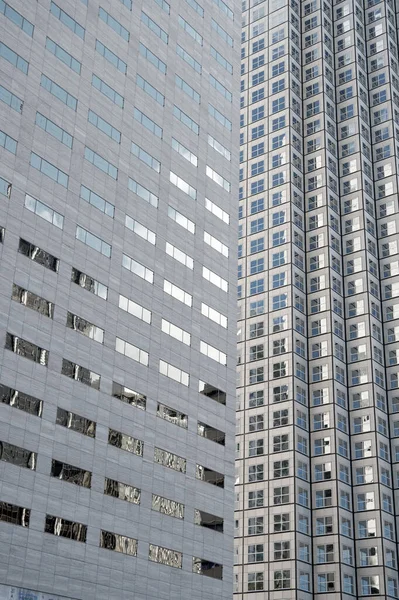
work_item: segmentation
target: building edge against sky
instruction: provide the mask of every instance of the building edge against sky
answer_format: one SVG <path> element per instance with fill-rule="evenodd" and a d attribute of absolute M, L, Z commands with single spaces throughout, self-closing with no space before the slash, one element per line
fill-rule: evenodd
<path fill-rule="evenodd" d="M 239 278 L 239 317 L 235 588 L 235 598 L 306 600 L 327 595 L 330 599 L 398 598 L 397 532 L 399 471 L 399 344 L 398 181 L 399 91 L 397 1 L 275 0 L 243 1 L 241 96 L 241 134 Z"/>
<path fill-rule="evenodd" d="M 0 1 L 0 112 L 1 116 L 0 149 L 0 600 L 70 600 L 134 598 L 138 600 L 178 599 L 207 600 L 232 597 L 236 320 L 236 252 L 238 176 L 238 95 L 241 4 L 219 0 L 133 0 Z"/>

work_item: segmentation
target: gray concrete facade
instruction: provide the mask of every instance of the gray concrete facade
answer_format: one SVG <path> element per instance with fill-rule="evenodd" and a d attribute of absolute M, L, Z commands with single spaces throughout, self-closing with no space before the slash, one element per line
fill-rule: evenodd
<path fill-rule="evenodd" d="M 238 140 L 238 96 L 231 94 L 238 84 L 239 2 L 179 0 L 168 3 L 163 0 L 11 0 L 0 3 L 0 154 L 0 598 L 135 600 L 232 598 L 235 355 L 236 211 L 238 158 L 233 150 Z"/>

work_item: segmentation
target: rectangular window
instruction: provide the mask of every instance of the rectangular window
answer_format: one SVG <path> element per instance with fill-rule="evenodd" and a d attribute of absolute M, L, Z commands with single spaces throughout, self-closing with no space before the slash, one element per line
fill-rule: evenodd
<path fill-rule="evenodd" d="M 101 117 L 91 110 L 89 108 L 88 115 L 88 121 L 109 137 L 118 143 L 120 143 L 121 139 L 121 132 Z"/>
<path fill-rule="evenodd" d="M 116 431 L 112 429 L 109 429 L 108 444 L 123 450 L 134 454 L 138 456 L 143 456 L 143 452 L 144 442 L 126 434 Z"/>
<path fill-rule="evenodd" d="M 139 48 L 140 54 L 145 58 L 162 73 L 166 75 L 167 69 L 167 65 L 157 56 L 152 52 L 144 45 L 140 42 Z"/>
<path fill-rule="evenodd" d="M 189 256 L 168 242 L 166 242 L 166 247 L 165 249 L 167 254 L 185 266 L 192 270 L 194 266 L 194 260 Z"/>
<path fill-rule="evenodd" d="M 71 17 L 65 12 L 61 9 L 52 1 L 50 8 L 50 12 L 62 22 L 66 26 L 83 40 L 84 40 L 85 36 L 85 29 L 80 25 Z"/>
<path fill-rule="evenodd" d="M 190 378 L 189 374 L 182 370 L 160 359 L 159 364 L 159 372 L 164 375 L 170 378 L 179 383 L 188 387 L 189 385 L 189 378 Z"/>
<path fill-rule="evenodd" d="M 57 58 L 72 70 L 79 75 L 81 74 L 81 63 L 76 59 L 69 53 L 51 39 L 47 37 L 46 40 L 46 49 L 50 51 Z"/>
<path fill-rule="evenodd" d="M 6 335 L 5 348 L 13 352 L 18 355 L 44 366 L 48 366 L 49 351 L 40 347 L 33 343 L 11 334 L 7 332 Z"/>
<path fill-rule="evenodd" d="M 131 153 L 148 166 L 152 169 L 158 173 L 160 173 L 161 169 L 161 163 L 150 154 L 142 148 L 133 142 L 131 144 Z"/>
<path fill-rule="evenodd" d="M 221 54 L 212 46 L 211 47 L 211 56 L 216 59 L 217 62 L 221 65 L 231 74 L 233 73 L 233 67 L 231 63 L 227 61 L 227 59 Z"/>
<path fill-rule="evenodd" d="M 164 0 L 155 0 L 155 1 L 162 9 L 163 10 L 168 14 L 170 14 L 170 5 Z"/>
<path fill-rule="evenodd" d="M 179 411 L 169 407 L 163 404 L 158 403 L 157 408 L 157 416 L 169 422 L 185 429 L 187 429 L 188 425 L 188 419 L 187 415 L 182 413 Z"/>
<path fill-rule="evenodd" d="M 92 438 L 95 438 L 96 432 L 96 423 L 91 420 L 71 412 L 58 407 L 57 409 L 56 424 L 60 425 L 64 427 Z"/>
<path fill-rule="evenodd" d="M 158 37 L 165 43 L 168 44 L 168 34 L 154 21 L 145 13 L 142 10 L 141 17 L 141 21 Z"/>
<path fill-rule="evenodd" d="M 217 184 L 228 192 L 232 191 L 231 190 L 231 186 L 230 182 L 223 177 L 209 166 L 207 164 L 206 166 L 206 175 L 210 178 Z"/>
<path fill-rule="evenodd" d="M 77 239 L 98 252 L 99 252 L 110 259 L 111 253 L 111 246 L 101 239 L 88 231 L 77 225 L 76 230 L 76 239 Z"/>
<path fill-rule="evenodd" d="M 163 107 L 165 103 L 165 97 L 154 87 L 138 74 L 136 76 L 136 82 L 137 86 L 141 88 L 144 92 L 153 98 L 158 103 Z"/>
<path fill-rule="evenodd" d="M 29 527 L 30 517 L 30 509 L 24 508 L 19 506 L 4 502 L 0 502 L 0 521 L 24 527 Z"/>
<path fill-rule="evenodd" d="M 221 313 L 202 302 L 201 307 L 201 314 L 213 321 L 219 325 L 225 328 L 227 328 L 227 317 L 225 316 Z"/>
<path fill-rule="evenodd" d="M 218 287 L 223 290 L 223 291 L 228 292 L 228 282 L 218 275 L 209 269 L 207 267 L 203 266 L 203 272 L 202 270 L 203 278 L 205 279 L 217 287 Z"/>
<path fill-rule="evenodd" d="M 193 557 L 192 562 L 192 571 L 197 574 L 216 579 L 221 580 L 223 579 L 223 566 L 212 561 L 196 557 Z"/>
<path fill-rule="evenodd" d="M 4 14 L 6 18 L 7 18 L 16 25 L 24 32 L 31 37 L 33 37 L 34 25 L 25 18 L 18 12 L 7 3 L 3 0 L 0 0 L 0 13 Z"/>
<path fill-rule="evenodd" d="M 179 56 L 188 64 L 198 73 L 201 74 L 202 70 L 201 64 L 196 61 L 186 50 L 179 45 L 177 44 L 176 48 L 176 52 L 178 56 Z"/>
<path fill-rule="evenodd" d="M 183 18 L 179 15 L 178 18 L 178 22 L 181 27 L 199 44 L 202 46 L 203 44 L 203 39 L 201 35 Z"/>
<path fill-rule="evenodd" d="M 80 192 L 80 197 L 87 202 L 107 215 L 113 218 L 114 214 L 115 207 L 110 203 L 106 201 L 101 197 L 91 190 L 86 187 L 82 185 Z"/>
<path fill-rule="evenodd" d="M 167 566 L 177 568 L 182 568 L 182 553 L 171 549 L 165 548 L 157 545 L 149 544 L 149 560 Z"/>
<path fill-rule="evenodd" d="M 212 29 L 231 47 L 233 47 L 233 38 L 216 22 L 213 18 L 211 21 Z"/>
<path fill-rule="evenodd" d="M 173 112 L 174 116 L 185 125 L 192 131 L 198 135 L 199 135 L 199 125 L 185 113 L 179 109 L 176 105 L 174 105 Z"/>
<path fill-rule="evenodd" d="M 18 113 L 22 113 L 23 105 L 23 101 L 17 96 L 13 94 L 7 89 L 0 85 L 0 100 L 6 104 Z"/>
<path fill-rule="evenodd" d="M 202 17 L 204 17 L 204 10 L 200 4 L 195 0 L 186 0 L 187 4 L 188 4 Z"/>
<path fill-rule="evenodd" d="M 144 126 L 148 130 L 162 140 L 163 132 L 161 127 L 157 125 L 154 121 L 135 107 L 134 110 L 134 118 Z"/>
<path fill-rule="evenodd" d="M 61 462 L 57 460 L 52 460 L 51 475 L 56 478 L 76 485 L 90 489 L 91 487 L 91 481 L 92 473 L 78 467 L 65 463 Z"/>
<path fill-rule="evenodd" d="M 36 119 L 35 123 L 41 128 L 52 136 L 71 149 L 73 142 L 73 137 L 63 129 L 57 125 L 52 121 L 40 113 L 38 111 L 36 114 Z"/>
<path fill-rule="evenodd" d="M 141 490 L 138 488 L 106 477 L 104 483 L 104 494 L 108 496 L 123 500 L 131 503 L 139 505 L 141 500 Z"/>
<path fill-rule="evenodd" d="M 162 319 L 161 328 L 162 332 L 168 335 L 189 346 L 191 345 L 191 336 L 188 332 L 164 319 Z"/>
<path fill-rule="evenodd" d="M 70 378 L 85 384 L 98 390 L 100 389 L 101 376 L 88 369 L 70 361 L 66 359 L 63 359 L 62 364 L 62 368 L 61 373 L 66 376 Z"/>
<path fill-rule="evenodd" d="M 87 337 L 91 339 L 100 343 L 104 343 L 104 330 L 96 326 L 85 319 L 74 314 L 68 311 L 67 316 L 66 327 L 70 328 L 81 333 Z"/>
<path fill-rule="evenodd" d="M 119 295 L 119 308 L 140 319 L 147 323 L 151 323 L 151 311 L 138 304 L 131 300 L 126 297 Z"/>
<path fill-rule="evenodd" d="M 198 422 L 197 427 L 197 431 L 198 435 L 221 445 L 225 446 L 225 437 L 226 437 L 224 432 L 202 422 Z"/>
<path fill-rule="evenodd" d="M 208 143 L 214 150 L 220 154 L 229 161 L 231 160 L 231 152 L 224 146 L 214 138 L 210 135 L 208 135 Z"/>
<path fill-rule="evenodd" d="M 37 453 L 6 442 L 0 442 L 1 446 L 0 460 L 14 465 L 32 470 L 36 470 L 37 457 Z"/>
<path fill-rule="evenodd" d="M 13 138 L 2 131 L 0 131 L 0 146 L 15 155 L 17 150 L 17 141 Z"/>
<path fill-rule="evenodd" d="M 231 121 L 220 112 L 211 104 L 209 102 L 208 106 L 208 110 L 210 115 L 216 119 L 221 125 L 230 131 L 232 131 L 232 125 Z"/>
<path fill-rule="evenodd" d="M 210 83 L 218 92 L 224 96 L 228 102 L 232 102 L 233 96 L 231 92 L 221 83 L 216 79 L 213 75 L 209 74 L 209 79 Z"/>
<path fill-rule="evenodd" d="M 77 110 L 78 100 L 64 89 L 46 76 L 42 73 L 40 85 L 50 93 L 65 104 L 67 106 L 75 111 Z"/>
<path fill-rule="evenodd" d="M 49 162 L 32 152 L 31 151 L 30 165 L 34 168 L 38 170 L 45 175 L 61 185 L 66 188 L 68 188 L 68 183 L 69 179 L 68 175 L 59 169 Z"/>
<path fill-rule="evenodd" d="M 205 342 L 201 340 L 200 343 L 200 352 L 206 356 L 219 363 L 223 365 L 227 365 L 227 355 L 218 349 Z"/>
<path fill-rule="evenodd" d="M 0 384 L 0 403 L 6 404 L 12 407 L 23 411 L 29 414 L 40 417 L 42 416 L 43 405 L 43 401 L 32 396 L 11 388 L 7 386 Z"/>
<path fill-rule="evenodd" d="M 176 140 L 177 139 L 172 138 L 172 148 L 177 152 L 190 163 L 197 167 L 198 165 L 198 159 L 196 155 L 194 154 L 187 148 L 182 144 Z"/>
<path fill-rule="evenodd" d="M 29 63 L 10 48 L 4 44 L 5 43 L 0 42 L 0 57 L 5 59 L 19 70 L 23 72 L 26 76 L 28 73 Z"/>
<path fill-rule="evenodd" d="M 124 97 L 117 92 L 110 86 L 97 76 L 98 75 L 92 74 L 92 86 L 101 92 L 105 96 L 118 106 L 123 109 L 124 107 Z"/>
<path fill-rule="evenodd" d="M 108 293 L 108 287 L 86 274 L 72 267 L 71 281 L 72 281 L 84 289 L 106 300 Z"/>
<path fill-rule="evenodd" d="M 166 515 L 181 519 L 184 519 L 184 504 L 178 502 L 158 495 L 153 493 L 152 498 L 152 510 L 159 512 Z"/>
<path fill-rule="evenodd" d="M 158 206 L 159 198 L 149 190 L 134 180 L 129 178 L 128 182 L 128 186 L 131 191 L 150 204 L 157 209 Z"/>
<path fill-rule="evenodd" d="M 122 553 L 131 556 L 137 556 L 137 549 L 138 543 L 137 539 L 131 538 L 124 535 L 118 534 L 103 530 L 101 530 L 100 537 L 100 548 Z"/>
<path fill-rule="evenodd" d="M 130 32 L 124 27 L 113 17 L 102 8 L 100 6 L 99 11 L 99 18 L 104 22 L 111 28 L 121 37 L 126 41 L 129 42 Z"/>
<path fill-rule="evenodd" d="M 195 201 L 197 197 L 197 190 L 175 173 L 170 170 L 170 182 L 183 192 L 189 196 Z"/>
<path fill-rule="evenodd" d="M 192 296 L 186 292 L 181 288 L 170 282 L 165 279 L 164 282 L 164 292 L 170 295 L 179 301 L 185 304 L 190 307 L 192 306 Z"/>
<path fill-rule="evenodd" d="M 105 46 L 98 40 L 96 40 L 96 45 L 95 47 L 97 52 L 103 56 L 106 60 L 114 66 L 121 72 L 126 75 L 127 69 L 127 64 L 123 61 L 115 54 Z"/>
<path fill-rule="evenodd" d="M 195 233 L 195 223 L 188 219 L 183 214 L 179 212 L 169 205 L 168 208 L 168 216 L 178 224 L 184 228 L 188 231 L 193 234 Z"/>
<path fill-rule="evenodd" d="M 116 337 L 116 341 L 115 348 L 116 352 L 122 354 L 131 359 L 145 366 L 148 366 L 149 358 L 149 353 L 125 341 L 120 338 Z"/>
<path fill-rule="evenodd" d="M 186 459 L 181 457 L 166 450 L 155 447 L 154 450 L 154 462 L 166 467 L 182 473 L 186 473 Z"/>
<path fill-rule="evenodd" d="M 25 199 L 25 207 L 29 210 L 53 225 L 60 229 L 63 229 L 64 217 L 59 213 L 58 213 L 45 204 L 38 200 L 26 194 Z"/>
<path fill-rule="evenodd" d="M 130 271 L 139 277 L 152 284 L 154 280 L 154 272 L 145 266 L 138 262 L 133 259 L 127 255 L 123 254 L 122 261 L 122 266 Z"/>
<path fill-rule="evenodd" d="M 226 403 L 226 392 L 223 391 L 208 383 L 206 383 L 200 380 L 199 383 L 199 393 L 206 396 L 211 399 L 223 405 L 227 404 Z"/>
<path fill-rule="evenodd" d="M 87 526 L 82 524 L 47 514 L 45 524 L 45 532 L 58 536 L 66 538 L 85 543 L 87 535 Z"/>
<path fill-rule="evenodd" d="M 50 318 L 53 318 L 54 310 L 54 304 L 35 294 L 13 283 L 12 299 L 17 302 L 40 313 L 41 314 Z"/>
<path fill-rule="evenodd" d="M 219 487 L 224 488 L 224 475 L 220 473 L 201 465 L 197 464 L 196 467 L 196 479 L 200 480 Z"/>
<path fill-rule="evenodd" d="M 230 219 L 229 214 L 219 207 L 218 205 L 206 198 L 205 199 L 205 208 L 225 223 L 228 224 Z"/>
<path fill-rule="evenodd" d="M 55 272 L 58 272 L 59 260 L 55 257 L 49 253 L 30 243 L 20 238 L 18 251 L 22 254 L 41 265 Z"/>
<path fill-rule="evenodd" d="M 215 237 L 208 233 L 209 232 L 204 231 L 204 242 L 221 254 L 226 257 L 230 256 L 229 255 L 229 251 L 228 247 Z"/>
<path fill-rule="evenodd" d="M 116 382 L 113 382 L 112 387 L 112 396 L 128 404 L 136 407 L 142 410 L 146 410 L 146 403 L 147 397 L 143 394 L 139 392 L 130 389 Z"/>

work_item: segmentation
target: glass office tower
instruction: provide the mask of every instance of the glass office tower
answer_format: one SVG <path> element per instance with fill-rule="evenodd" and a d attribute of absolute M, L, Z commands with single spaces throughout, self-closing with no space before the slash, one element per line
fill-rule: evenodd
<path fill-rule="evenodd" d="M 234 421 L 235 417 L 236 257 L 238 153 L 231 150 L 234 139 L 238 148 L 238 79 L 240 20 L 236 1 L 212 0 L 0 0 L 0 445 L 0 600 L 183 599 L 232 599 Z"/>
<path fill-rule="evenodd" d="M 306 600 L 327 596 L 332 599 L 398 598 L 397 519 L 399 515 L 399 330 L 398 185 L 399 95 L 397 2 L 369 0 L 300 0 L 251 1 L 243 1 L 241 84 L 241 136 L 239 278 L 239 317 L 235 599 Z"/>

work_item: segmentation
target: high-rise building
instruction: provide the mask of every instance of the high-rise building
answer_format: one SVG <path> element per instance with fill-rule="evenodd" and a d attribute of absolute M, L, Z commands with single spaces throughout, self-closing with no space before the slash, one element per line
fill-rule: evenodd
<path fill-rule="evenodd" d="M 241 88 L 241 187 L 240 191 L 238 405 L 235 598 L 302 600 L 325 597 L 333 599 L 398 598 L 399 436 L 399 219 L 398 215 L 399 97 L 397 2 L 372 0 L 303 0 L 243 1 Z"/>
<path fill-rule="evenodd" d="M 238 96 L 240 23 L 239 0 L 0 0 L 0 153 L 0 598 L 10 600 L 91 600 L 232 599 L 236 308 L 235 304 L 238 155 L 232 144 L 238 141 Z"/>

